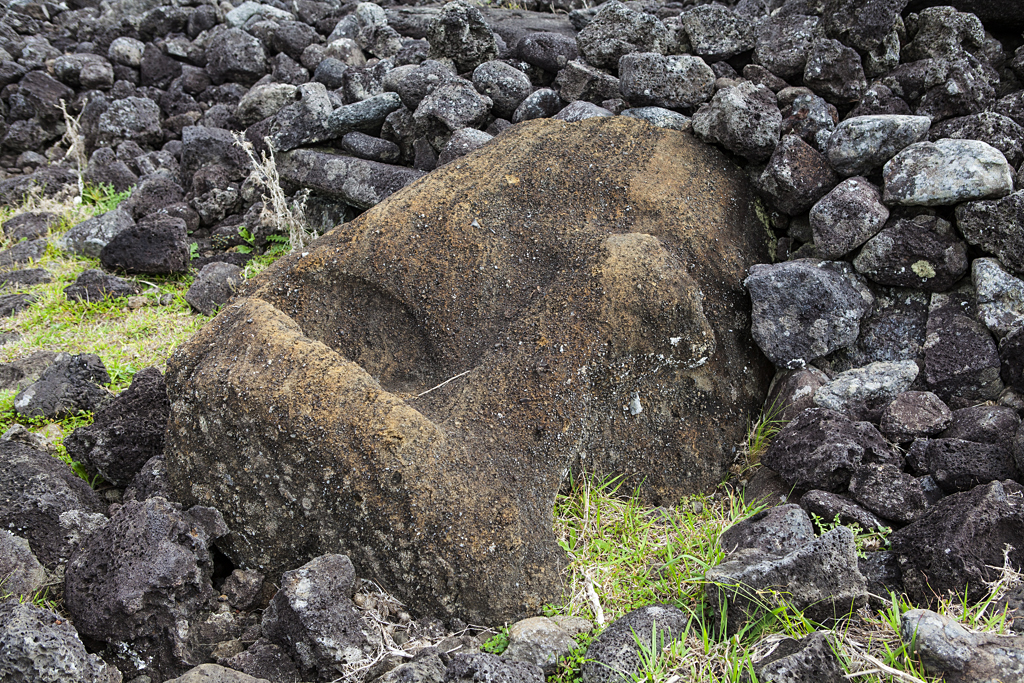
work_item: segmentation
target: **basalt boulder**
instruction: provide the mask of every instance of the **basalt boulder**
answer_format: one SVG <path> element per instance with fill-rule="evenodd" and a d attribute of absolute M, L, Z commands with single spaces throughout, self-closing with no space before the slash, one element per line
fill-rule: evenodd
<path fill-rule="evenodd" d="M 360 575 L 375 576 L 417 613 L 453 615 L 478 623 L 495 623 L 535 612 L 559 596 L 563 557 L 551 532 L 553 499 L 567 471 L 626 475 L 652 504 L 669 501 L 720 482 L 748 418 L 760 409 L 771 370 L 750 339 L 750 303 L 740 283 L 749 265 L 768 259 L 768 232 L 758 221 L 749 183 L 723 154 L 687 135 L 624 117 L 523 123 L 476 151 L 402 189 L 355 220 L 334 228 L 303 252 L 286 257 L 244 286 L 235 300 L 170 359 L 167 378 L 171 409 L 166 452 L 168 481 L 182 503 L 215 506 L 233 532 L 218 543 L 237 567 L 262 571 L 270 580 L 322 553 L 347 554 Z"/>

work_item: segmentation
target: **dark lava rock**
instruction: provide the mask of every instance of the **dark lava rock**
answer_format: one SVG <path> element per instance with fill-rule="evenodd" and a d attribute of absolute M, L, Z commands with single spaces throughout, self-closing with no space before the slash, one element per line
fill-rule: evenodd
<path fill-rule="evenodd" d="M 912 218 L 892 220 L 876 235 L 867 241 L 853 263 L 857 271 L 874 282 L 886 285 L 921 288 L 926 291 L 943 291 L 948 289 L 966 273 L 969 264 L 965 245 L 955 235 L 949 223 L 935 216 L 922 215 Z"/>
<path fill-rule="evenodd" d="M 129 677 L 147 675 L 162 680 L 178 675 L 197 664 L 190 639 L 198 618 L 197 613 L 214 594 L 210 582 L 214 565 L 209 549 L 213 540 L 228 533 L 220 513 L 210 508 L 196 507 L 186 511 L 162 498 L 151 498 L 143 502 L 128 502 L 115 511 L 108 525 L 95 533 L 71 559 L 66 569 L 64 589 L 65 603 L 79 633 L 92 640 L 107 644 L 106 655 Z"/>
<path fill-rule="evenodd" d="M 858 568 L 865 577 L 871 603 L 880 607 L 891 603 L 888 599 L 891 593 L 902 594 L 903 590 L 902 579 L 897 556 L 890 551 L 875 551 L 864 553 L 858 557 Z"/>
<path fill-rule="evenodd" d="M 222 262 L 213 262 L 203 267 L 190 287 L 185 296 L 186 301 L 196 310 L 205 315 L 210 316 L 216 312 L 218 308 L 227 302 L 237 288 L 245 279 L 242 270 L 239 266 Z"/>
<path fill-rule="evenodd" d="M 283 648 L 293 658 L 305 678 L 331 679 L 343 672 L 345 666 L 373 654 L 375 645 L 369 638 L 379 639 L 379 634 L 367 628 L 352 601 L 355 591 L 355 571 L 348 557 L 341 555 L 324 555 L 282 575 L 279 589 L 262 616 L 262 632 L 267 639 Z"/>
<path fill-rule="evenodd" d="M 636 52 L 650 52 L 665 54 L 670 45 L 669 31 L 663 23 L 655 16 L 629 8 L 624 3 L 612 0 L 601 5 L 596 15 L 577 36 L 579 52 L 588 64 L 598 68 L 615 69 L 624 55 Z"/>
<path fill-rule="evenodd" d="M 84 271 L 76 278 L 75 282 L 64 289 L 65 296 L 70 300 L 93 302 L 98 302 L 107 297 L 126 297 L 138 294 L 139 288 L 134 282 L 120 278 L 97 269 L 89 269 Z"/>
<path fill-rule="evenodd" d="M 587 648 L 581 672 L 585 683 L 612 683 L 623 679 L 628 680 L 639 672 L 642 664 L 640 647 L 657 649 L 665 646 L 682 636 L 689 621 L 687 616 L 678 608 L 655 604 L 634 610 L 616 620 L 595 639 Z"/>
<path fill-rule="evenodd" d="M 739 15 L 731 9 L 723 5 L 716 3 L 696 6 L 682 13 L 679 18 L 692 47 L 692 53 L 702 58 L 708 63 L 723 61 L 754 48 L 756 43 L 755 26 L 745 17 Z"/>
<path fill-rule="evenodd" d="M 235 670 L 239 671 L 259 679 L 266 679 L 272 681 L 301 681 L 301 676 L 294 662 L 285 650 L 261 637 L 243 652 L 225 660 L 224 664 Z"/>
<path fill-rule="evenodd" d="M 35 301 L 35 297 L 30 294 L 16 294 L 0 295 L 0 318 L 10 317 L 31 305 Z"/>
<path fill-rule="evenodd" d="M 815 515 L 820 518 L 822 525 L 828 525 L 837 522 L 846 525 L 856 524 L 862 529 L 869 531 L 883 528 L 887 525 L 874 514 L 862 507 L 846 496 L 830 492 L 818 490 L 811 490 L 800 497 L 800 505 L 811 515 Z"/>
<path fill-rule="evenodd" d="M 933 126 L 929 132 L 929 140 L 934 141 L 945 138 L 980 140 L 987 143 L 1002 152 L 1008 163 L 1015 168 L 1024 160 L 1024 128 L 1006 116 L 992 112 L 981 113 L 947 120 Z"/>
<path fill-rule="evenodd" d="M 165 174 L 161 173 L 148 177 L 134 189 L 130 197 L 117 208 L 130 212 L 134 219 L 138 221 L 167 207 L 183 203 L 183 190 L 175 181 Z"/>
<path fill-rule="evenodd" d="M 52 278 L 48 271 L 42 268 L 30 268 L 0 273 L 0 287 L 8 288 L 27 287 L 51 282 Z"/>
<path fill-rule="evenodd" d="M 47 240 L 43 239 L 36 239 L 19 242 L 7 249 L 0 252 L 0 268 L 9 268 L 13 266 L 26 263 L 40 259 L 44 255 L 47 244 Z"/>
<path fill-rule="evenodd" d="M 1007 385 L 1019 390 L 1024 390 L 1024 328 L 1018 328 L 1010 333 L 999 342 L 998 351 L 1001 361 L 1001 379 Z"/>
<path fill-rule="evenodd" d="M 997 256 L 1002 264 L 1017 274 L 1024 274 L 1024 190 L 1020 190 L 1000 199 L 962 203 L 956 207 L 956 217 L 957 225 L 967 242 Z"/>
<path fill-rule="evenodd" d="M 88 653 L 75 628 L 68 620 L 49 610 L 38 607 L 31 603 L 8 600 L 0 603 L 0 658 L 4 679 L 10 681 L 61 681 L 71 683 L 122 683 L 122 674 L 115 667 L 106 663 L 97 655 Z"/>
<path fill-rule="evenodd" d="M 522 101 L 512 116 L 512 122 L 516 123 L 539 118 L 550 118 L 559 112 L 565 105 L 564 101 L 555 90 L 547 88 L 542 88 L 533 92 Z"/>
<path fill-rule="evenodd" d="M 36 351 L 25 357 L 17 359 L 9 363 L 0 364 L 0 390 L 7 391 L 14 389 L 20 390 L 37 381 L 42 373 L 53 361 L 57 354 L 49 351 Z"/>
<path fill-rule="evenodd" d="M 494 34 L 485 22 L 479 9 L 461 0 L 457 0 L 444 5 L 428 26 L 426 37 L 430 45 L 429 58 L 434 59 L 446 59 L 453 62 L 458 73 L 470 72 L 483 63 L 498 58 L 498 48 Z"/>
<path fill-rule="evenodd" d="M 533 88 L 528 77 L 522 72 L 506 63 L 497 61 L 491 61 L 479 65 L 473 72 L 473 84 L 480 93 L 490 98 L 494 102 L 492 110 L 495 115 L 502 118 L 511 119 L 516 109 L 527 96 L 532 93 Z"/>
<path fill-rule="evenodd" d="M 929 505 L 919 481 L 894 465 L 865 465 L 854 472 L 849 485 L 849 492 L 855 500 L 869 510 L 884 519 L 902 523 L 908 523 L 920 517 Z"/>
<path fill-rule="evenodd" d="M 919 373 L 919 368 L 916 362 L 910 360 L 874 362 L 859 368 L 854 368 L 840 373 L 831 381 L 816 392 L 813 400 L 816 405 L 842 413 L 856 420 L 864 420 L 877 423 L 887 405 L 900 393 L 910 388 Z"/>
<path fill-rule="evenodd" d="M 327 153 L 309 149 L 297 149 L 277 155 L 277 167 L 283 181 L 312 190 L 326 196 L 342 200 L 351 205 L 360 208 L 370 208 L 425 174 L 420 171 L 404 167 Z"/>
<path fill-rule="evenodd" d="M 916 438 L 936 435 L 950 425 L 953 418 L 953 413 L 940 398 L 931 392 L 907 391 L 898 395 L 884 410 L 880 422 L 880 432 L 893 441 L 903 443 L 912 441 Z"/>
<path fill-rule="evenodd" d="M 755 62 L 764 66 L 775 75 L 785 79 L 790 79 L 803 74 L 811 47 L 816 38 L 820 36 L 822 18 L 805 14 L 776 12 L 763 23 L 758 31 L 753 58 Z"/>
<path fill-rule="evenodd" d="M 3 577 L 2 595 L 17 598 L 27 597 L 31 601 L 44 586 L 47 579 L 44 568 L 33 554 L 28 541 L 4 529 L 0 529 L 0 577 Z"/>
<path fill-rule="evenodd" d="M 882 202 L 880 189 L 862 177 L 854 177 L 841 182 L 814 204 L 810 211 L 809 220 L 817 255 L 824 259 L 836 259 L 844 256 L 874 236 L 882 229 L 889 217 L 889 211 Z"/>
<path fill-rule="evenodd" d="M 57 225 L 60 217 L 50 212 L 26 212 L 9 219 L 2 224 L 3 232 L 8 239 L 15 241 L 26 239 L 31 240 L 46 237 L 51 227 Z"/>
<path fill-rule="evenodd" d="M 1024 638 L 1019 635 L 1002 635 L 972 632 L 955 619 L 923 609 L 913 609 L 902 613 L 900 630 L 901 638 L 929 675 L 936 676 L 947 683 L 973 683 L 977 681 L 1008 681 L 1020 679 L 1024 674 Z"/>
<path fill-rule="evenodd" d="M 753 266 L 743 284 L 748 290 L 753 303 L 752 334 L 759 347 L 778 367 L 792 369 L 804 367 L 812 360 L 854 343 L 860 331 L 859 322 L 871 309 L 874 297 L 846 264 L 808 258 L 776 264 L 760 264 Z"/>
<path fill-rule="evenodd" d="M 754 548 L 769 554 L 782 556 L 815 539 L 814 528 L 808 515 L 799 505 L 790 504 L 770 508 L 736 524 L 722 532 L 718 543 L 727 554 L 740 550 Z"/>
<path fill-rule="evenodd" d="M 0 439 L 0 525 L 30 542 L 33 553 L 44 566 L 52 568 L 67 560 L 71 550 L 65 538 L 65 530 L 61 524 L 61 515 L 70 511 L 77 510 L 92 514 L 104 512 L 106 507 L 97 494 L 64 463 L 50 455 L 13 441 Z"/>
<path fill-rule="evenodd" d="M 79 223 L 74 226 L 58 240 L 57 245 L 64 251 L 74 254 L 98 258 L 103 248 L 115 237 L 122 232 L 133 227 L 135 223 L 129 211 L 119 207 Z"/>
<path fill-rule="evenodd" d="M 938 436 L 942 438 L 956 438 L 981 443 L 998 444 L 1009 447 L 1013 435 L 1021 425 L 1021 420 L 1015 409 L 1000 405 L 976 405 L 954 411 L 952 415 L 952 421 L 948 428 Z"/>
<path fill-rule="evenodd" d="M 780 138 L 782 118 L 775 95 L 768 88 L 748 82 L 743 82 L 736 86 L 718 90 L 708 104 L 702 105 L 694 115 L 692 121 L 694 133 L 706 141 L 718 143 L 730 151 L 754 161 L 765 161 L 771 156 Z"/>
<path fill-rule="evenodd" d="M 989 331 L 978 321 L 962 312 L 954 305 L 939 306 L 933 294 L 933 302 L 927 325 L 927 342 L 925 346 L 925 368 L 924 377 L 926 386 L 948 404 L 955 408 L 997 398 L 1003 387 L 1000 377 L 1000 361 L 996 343 Z"/>
<path fill-rule="evenodd" d="M 206 70 L 215 84 L 219 84 L 229 81 L 252 85 L 266 73 L 267 67 L 266 55 L 262 42 L 239 28 L 229 28 L 213 36 L 208 42 L 206 48 L 207 63 Z"/>
<path fill-rule="evenodd" d="M 577 59 L 579 55 L 578 47 L 575 39 L 564 34 L 553 32 L 540 32 L 527 34 L 521 38 L 515 46 L 516 56 L 523 61 L 553 73 L 557 72 L 564 68 L 569 62 Z"/>
<path fill-rule="evenodd" d="M 808 53 L 803 75 L 804 84 L 809 87 L 826 100 L 834 104 L 845 104 L 859 101 L 868 86 L 860 56 L 855 50 L 833 39 L 820 38 L 812 44 Z"/>
<path fill-rule="evenodd" d="M 99 407 L 109 396 L 108 392 L 97 385 L 110 383 L 110 378 L 100 358 L 94 354 L 72 355 L 59 353 L 41 375 L 38 381 L 24 389 L 15 397 L 14 408 L 19 414 L 27 416 L 43 416 L 51 419 L 70 415 L 82 410 L 91 411 Z"/>
<path fill-rule="evenodd" d="M 1024 533 L 1024 488 L 1012 481 L 994 481 L 965 492 L 952 494 L 939 501 L 921 518 L 890 536 L 891 550 L 897 555 L 907 595 L 917 604 L 934 604 L 937 599 L 951 593 L 972 603 L 982 598 L 988 591 L 986 583 L 996 579 L 1004 562 L 1004 549 L 1010 545 L 1009 560 L 1015 567 L 1024 562 L 1024 549 L 1018 549 L 1020 539 Z"/>
<path fill-rule="evenodd" d="M 143 465 L 151 458 L 162 454 L 169 407 L 163 376 L 157 368 L 151 367 L 139 371 L 134 377 L 130 386 L 95 414 L 93 424 L 77 429 L 64 440 L 68 454 L 74 459 L 84 463 L 102 475 L 105 480 L 119 487 L 128 485 Z"/>
<path fill-rule="evenodd" d="M 829 634 L 822 632 L 815 632 L 799 640 L 788 638 L 779 641 L 769 655 L 753 663 L 753 669 L 758 681 L 770 682 L 779 681 L 814 681 L 818 683 L 842 683 L 847 680 L 844 676 L 842 667 L 834 651 L 835 647 L 829 641 Z"/>
<path fill-rule="evenodd" d="M 700 58 L 687 55 L 663 56 L 657 53 L 641 52 L 622 56 L 618 66 L 622 96 L 634 106 L 653 106 L 690 109 L 710 99 L 714 92 L 715 75 L 711 68 Z"/>
<path fill-rule="evenodd" d="M 792 486 L 802 489 L 819 489 L 837 492 L 845 491 L 852 474 L 864 464 L 891 464 L 898 467 L 902 465 L 901 457 L 870 422 L 853 422 L 842 414 L 823 408 L 813 408 L 803 412 L 777 435 L 762 458 L 762 463 L 776 472 Z"/>
<path fill-rule="evenodd" d="M 790 422 L 806 409 L 816 407 L 813 398 L 818 389 L 830 381 L 828 376 L 816 367 L 810 366 L 797 370 L 781 370 L 777 372 L 771 383 L 765 403 L 765 413 L 777 415 L 779 420 Z"/>
<path fill-rule="evenodd" d="M 774 204 L 783 212 L 790 215 L 800 214 L 808 210 L 838 184 L 841 179 L 831 167 L 824 155 L 795 135 L 786 135 L 775 149 L 760 179 L 761 188 L 772 198 Z"/>
<path fill-rule="evenodd" d="M 768 258 L 765 232 L 756 221 L 749 184 L 722 154 L 687 135 L 621 116 L 574 122 L 535 121 L 511 128 L 481 149 L 413 184 L 255 279 L 171 360 L 167 377 L 173 412 L 165 454 L 175 495 L 220 508 L 234 532 L 219 545 L 241 568 L 261 567 L 269 576 L 324 553 L 347 553 L 360 572 L 380 578 L 413 609 L 493 623 L 554 599 L 562 555 L 551 535 L 550 510 L 567 453 L 562 440 L 581 438 L 596 469 L 629 467 L 646 499 L 663 501 L 719 480 L 732 445 L 742 437 L 744 421 L 724 416 L 759 411 L 770 370 L 734 316 L 750 304 L 739 282 L 751 262 Z M 442 433 L 435 400 L 462 414 L 479 416 L 471 431 Z M 550 182 L 562 173 L 574 183 L 571 202 Z M 658 226 L 660 237 L 622 230 L 619 215 L 632 226 Z M 417 400 L 410 397 L 469 369 L 469 374 Z M 571 297 L 575 317 L 545 314 L 567 305 Z M 496 274 L 513 285 L 492 290 Z M 250 419 L 279 429 L 251 430 Z M 452 526 L 451 534 L 433 534 L 436 525 Z M 702 197 L 702 201 L 679 204 L 677 196 Z M 627 377 L 614 370 L 625 361 L 632 369 Z M 313 158 L 330 157 L 311 150 L 293 150 Z M 424 273 L 447 273 L 433 285 Z M 543 336 L 519 346 L 521 334 Z M 278 480 L 287 466 L 295 483 Z M 694 404 L 694 386 L 708 387 Z M 666 372 L 679 379 L 668 384 L 659 378 Z M 360 474 L 338 479 L 339 468 Z M 437 581 L 461 586 L 454 594 Z M 637 281 L 657 283 L 638 291 Z"/>
<path fill-rule="evenodd" d="M 188 272 L 190 255 L 186 227 L 184 220 L 167 216 L 156 215 L 132 228 L 122 231 L 101 250 L 100 259 L 104 267 L 113 270 L 119 270 L 132 274 L 167 274 Z"/>
<path fill-rule="evenodd" d="M 967 491 L 981 484 L 1004 479 L 1016 479 L 1020 476 L 1011 449 L 1001 444 L 988 444 L 952 438 L 928 439 L 925 457 L 927 470 L 933 477 L 938 485 L 946 492 Z"/>
<path fill-rule="evenodd" d="M 727 633 L 734 634 L 747 621 L 757 619 L 775 606 L 771 593 L 779 593 L 781 598 L 820 624 L 840 619 L 867 603 L 866 581 L 857 568 L 856 548 L 852 531 L 846 527 L 838 527 L 781 558 L 765 555 L 757 551 L 738 552 L 706 573 L 706 595 L 712 609 L 726 614 L 714 619 L 714 623 L 725 622 Z"/>

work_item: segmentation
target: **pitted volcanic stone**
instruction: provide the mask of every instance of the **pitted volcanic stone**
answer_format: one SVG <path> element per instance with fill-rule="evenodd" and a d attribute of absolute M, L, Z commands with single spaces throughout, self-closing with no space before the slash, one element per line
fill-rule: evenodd
<path fill-rule="evenodd" d="M 750 185 L 718 152 L 688 136 L 624 117 L 528 122 L 505 132 L 480 150 L 423 178 L 263 273 L 172 359 L 167 377 L 172 413 L 166 456 L 169 478 L 177 496 L 220 508 L 234 533 L 219 544 L 238 566 L 273 574 L 327 552 L 348 554 L 361 574 L 376 576 L 415 610 L 490 623 L 536 609 L 557 595 L 562 556 L 551 534 L 551 509 L 564 467 L 585 450 L 587 468 L 635 476 L 644 497 L 656 503 L 719 481 L 747 416 L 759 410 L 770 374 L 736 315 L 750 306 L 740 281 L 750 264 L 767 259 L 767 234 L 757 222 Z"/>
<path fill-rule="evenodd" d="M 584 683 L 618 683 L 631 680 L 641 668 L 641 647 L 656 648 L 669 644 L 682 636 L 688 622 L 687 616 L 676 607 L 654 604 L 632 611 L 615 621 L 588 646 L 581 672 Z"/>

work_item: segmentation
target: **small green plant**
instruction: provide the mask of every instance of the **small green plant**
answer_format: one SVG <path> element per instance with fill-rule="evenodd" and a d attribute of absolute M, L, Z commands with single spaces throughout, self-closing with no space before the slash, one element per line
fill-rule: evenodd
<path fill-rule="evenodd" d="M 767 450 L 775 436 L 784 428 L 787 423 L 782 417 L 785 406 L 782 402 L 776 401 L 765 408 L 754 422 L 748 425 L 747 436 L 739 448 L 737 464 L 733 469 L 733 474 L 740 474 L 745 471 L 758 466 L 763 455 Z"/>
<path fill-rule="evenodd" d="M 869 531 L 864 529 L 858 523 L 843 524 L 838 513 L 831 522 L 827 522 L 820 516 L 814 513 L 810 513 L 811 519 L 821 535 L 841 526 L 845 526 L 853 532 L 858 556 L 865 559 L 867 552 L 871 552 L 889 549 L 889 537 L 893 531 L 891 527 L 883 527 Z"/>
<path fill-rule="evenodd" d="M 199 251 L 197 242 L 191 242 L 189 246 L 189 257 L 190 261 L 196 259 L 198 256 Z"/>
<path fill-rule="evenodd" d="M 579 644 L 559 660 L 556 672 L 548 679 L 550 683 L 582 683 L 582 667 L 586 660 L 585 656 L 587 649 L 600 632 L 601 628 L 588 632 L 575 635 L 574 640 Z"/>
<path fill-rule="evenodd" d="M 239 226 L 238 230 L 238 234 L 244 242 L 244 244 L 237 247 L 238 252 L 246 254 L 252 253 L 255 248 L 255 244 L 256 236 L 244 226 Z"/>
<path fill-rule="evenodd" d="M 131 190 L 121 192 L 117 192 L 111 184 L 101 184 L 97 185 L 85 184 L 82 193 L 82 204 L 93 208 L 94 213 L 98 215 L 114 209 L 123 201 L 130 196 Z"/>
<path fill-rule="evenodd" d="M 502 627 L 499 631 L 485 642 L 481 647 L 482 651 L 498 655 L 502 654 L 508 647 L 509 643 L 509 633 L 507 625 Z"/>

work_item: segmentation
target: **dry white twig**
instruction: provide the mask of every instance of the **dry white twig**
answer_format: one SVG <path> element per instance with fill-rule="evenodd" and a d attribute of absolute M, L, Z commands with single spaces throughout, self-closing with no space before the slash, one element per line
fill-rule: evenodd
<path fill-rule="evenodd" d="M 61 141 L 67 143 L 68 147 L 64 159 L 74 159 L 78 170 L 78 203 L 82 199 L 84 192 L 84 174 L 88 162 L 85 150 L 85 141 L 81 131 L 80 123 L 81 113 L 76 117 L 72 117 L 67 110 L 65 101 L 61 99 L 58 106 L 62 113 L 66 129 Z"/>

